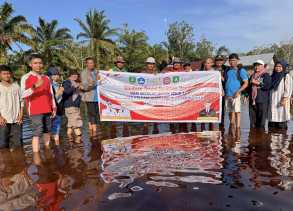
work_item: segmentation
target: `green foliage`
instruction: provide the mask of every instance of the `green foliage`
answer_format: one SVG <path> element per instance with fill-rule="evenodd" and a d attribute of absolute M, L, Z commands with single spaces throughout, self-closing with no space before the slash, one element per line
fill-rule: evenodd
<path fill-rule="evenodd" d="M 124 24 L 124 28 L 123 28 L 118 40 L 118 46 L 121 53 L 124 58 L 127 62 L 127 65 L 130 71 L 141 70 L 144 66 L 145 59 L 148 57 L 148 53 L 149 47 L 147 43 L 148 38 L 144 32 L 137 32 L 134 30 L 129 30 L 128 26 Z"/>
<path fill-rule="evenodd" d="M 29 42 L 28 41 L 28 37 L 27 37 L 25 32 L 27 32 L 30 27 L 26 21 L 26 18 L 23 16 L 17 15 L 19 16 L 13 16 L 13 12 L 14 12 L 12 5 L 6 2 L 4 2 L 0 7 L 0 61 L 1 63 L 5 63 L 7 62 L 8 54 L 8 50 L 13 51 L 12 44 L 25 43 Z"/>
<path fill-rule="evenodd" d="M 86 15 L 84 23 L 81 19 L 77 18 L 74 20 L 78 23 L 82 30 L 77 36 L 77 39 L 81 39 L 81 43 L 88 45 L 89 51 L 88 56 L 95 58 L 97 62 L 103 63 L 106 59 L 106 63 L 109 62 L 110 58 L 114 56 L 116 45 L 112 38 L 118 35 L 117 29 L 112 29 L 109 25 L 111 21 L 105 17 L 104 11 L 98 11 L 95 9 L 89 11 Z"/>
<path fill-rule="evenodd" d="M 47 22 L 42 18 L 40 16 L 39 20 L 39 24 L 35 29 L 34 27 L 31 33 L 31 41 L 30 45 L 33 52 L 37 52 L 41 54 L 43 56 L 45 64 L 49 64 L 56 63 L 59 59 L 58 60 L 58 55 L 64 54 L 63 53 L 65 49 L 66 43 L 73 39 L 68 28 L 58 28 L 58 21 L 56 20 L 52 20 L 51 22 Z"/>
<path fill-rule="evenodd" d="M 203 35 L 198 43 L 197 41 L 195 53 L 195 58 L 198 59 L 206 58 L 212 56 L 213 56 L 213 51 L 214 53 L 215 48 L 212 42 L 208 40 L 207 40 Z"/>
<path fill-rule="evenodd" d="M 168 49 L 169 55 L 172 56 L 178 57 L 183 59 L 187 59 L 194 51 L 195 47 L 194 42 L 194 30 L 192 26 L 184 21 L 180 22 L 177 22 L 170 24 L 167 33 L 166 32 L 167 38 L 167 42 L 163 42 L 164 46 Z"/>

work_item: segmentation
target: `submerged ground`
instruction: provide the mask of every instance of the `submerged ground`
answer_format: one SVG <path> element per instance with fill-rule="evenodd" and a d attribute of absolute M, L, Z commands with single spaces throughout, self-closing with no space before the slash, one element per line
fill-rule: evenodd
<path fill-rule="evenodd" d="M 196 210 L 293 210 L 293 162 L 292 158 L 293 148 L 292 141 L 293 124 L 290 123 L 288 132 L 274 131 L 266 132 L 249 129 L 248 113 L 244 109 L 242 127 L 240 131 L 226 127 L 226 131 L 196 132 L 180 133 L 180 131 L 170 131 L 168 125 L 159 126 L 160 131 L 154 131 L 146 128 L 141 124 L 132 123 L 126 128 L 119 124 L 102 123 L 99 135 L 93 139 L 89 139 L 85 127 L 82 144 L 69 143 L 64 136 L 62 140 L 62 146 L 43 151 L 39 154 L 31 154 L 29 122 L 26 122 L 24 127 L 25 141 L 24 152 L 18 151 L 11 153 L 5 150 L 0 151 L 0 210 L 13 210 L 17 209 L 30 210 L 42 209 L 47 210 L 141 210 L 179 211 Z M 114 139 L 116 135 L 133 136 L 135 137 Z M 145 135 L 160 132 L 156 135 Z"/>

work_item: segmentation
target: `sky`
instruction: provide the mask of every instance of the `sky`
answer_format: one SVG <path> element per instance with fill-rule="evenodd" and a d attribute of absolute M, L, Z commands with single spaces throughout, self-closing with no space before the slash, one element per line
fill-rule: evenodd
<path fill-rule="evenodd" d="M 195 41 L 198 41 L 202 35 L 211 40 L 217 47 L 224 45 L 234 52 L 245 52 L 250 50 L 257 46 L 262 46 L 281 41 L 286 41 L 293 37 L 293 28 L 292 24 L 293 16 L 293 0 L 190 0 L 104 0 L 7 0 L 14 5 L 16 15 L 20 14 L 26 16 L 29 22 L 36 26 L 39 16 L 47 20 L 58 19 L 60 27 L 66 27 L 70 29 L 75 36 L 81 30 L 73 18 L 79 18 L 83 20 L 86 12 L 93 8 L 100 10 L 105 10 L 105 14 L 111 21 L 110 26 L 114 28 L 122 27 L 123 24 L 127 23 L 130 29 L 147 32 L 150 44 L 159 43 L 166 40 L 166 31 L 170 23 L 184 20 L 194 27 Z"/>

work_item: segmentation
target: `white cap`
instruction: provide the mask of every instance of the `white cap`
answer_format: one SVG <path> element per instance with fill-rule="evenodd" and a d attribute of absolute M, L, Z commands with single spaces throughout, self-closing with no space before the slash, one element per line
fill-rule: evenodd
<path fill-rule="evenodd" d="M 259 59 L 255 61 L 254 64 L 254 65 L 258 64 L 263 65 L 265 65 L 265 62 L 262 60 Z"/>
<path fill-rule="evenodd" d="M 148 57 L 146 61 L 146 63 L 156 64 L 156 62 L 154 58 L 152 57 Z"/>

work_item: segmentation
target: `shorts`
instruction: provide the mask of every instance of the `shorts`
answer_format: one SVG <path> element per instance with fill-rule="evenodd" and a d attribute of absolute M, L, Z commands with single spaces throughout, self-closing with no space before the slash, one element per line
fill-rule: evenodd
<path fill-rule="evenodd" d="M 0 127 L 0 149 L 5 148 L 11 148 L 13 149 L 21 146 L 22 145 L 21 138 L 22 132 L 22 128 L 20 125 L 13 123 L 15 124 L 6 124 L 6 126 Z"/>
<path fill-rule="evenodd" d="M 87 107 L 88 121 L 89 123 L 93 124 L 97 124 L 100 119 L 99 116 L 99 103 L 97 102 L 86 102 Z"/>
<path fill-rule="evenodd" d="M 41 137 L 43 133 L 50 133 L 51 129 L 52 122 L 51 115 L 49 112 L 48 114 L 44 114 L 34 115 L 30 116 L 30 117 L 32 124 L 31 124 L 33 132 L 33 136 L 36 137 Z"/>
<path fill-rule="evenodd" d="M 65 108 L 65 114 L 67 118 L 67 128 L 81 128 L 83 124 L 80 112 L 80 108 L 76 107 L 67 107 L 69 108 Z"/>
<path fill-rule="evenodd" d="M 62 116 L 58 116 L 58 115 L 52 120 L 52 124 L 51 133 L 53 135 L 59 135 L 61 130 Z"/>
<path fill-rule="evenodd" d="M 241 111 L 241 96 L 236 97 L 238 98 L 228 97 L 226 97 L 225 100 L 226 112 L 233 112 L 240 113 Z"/>

